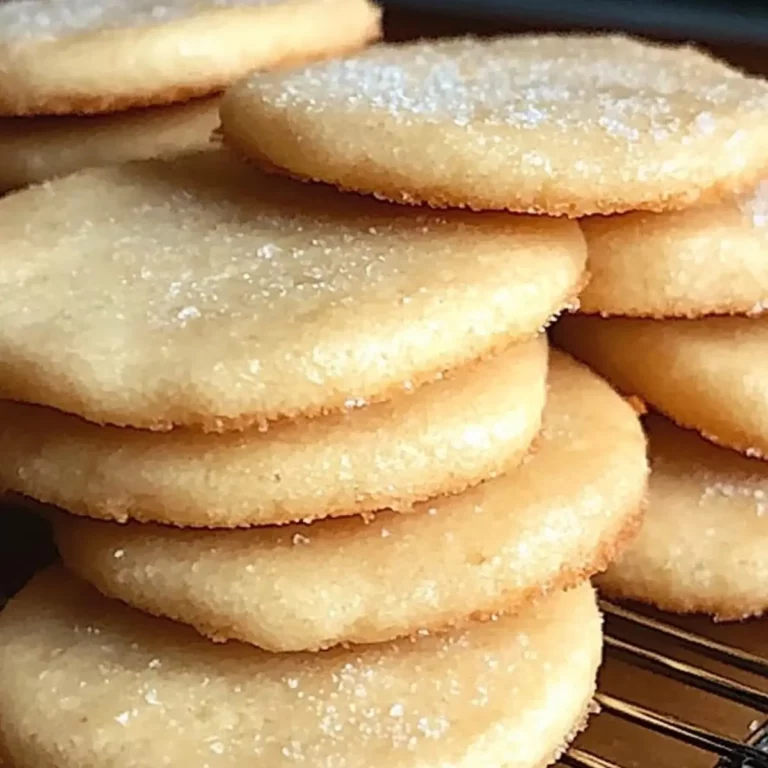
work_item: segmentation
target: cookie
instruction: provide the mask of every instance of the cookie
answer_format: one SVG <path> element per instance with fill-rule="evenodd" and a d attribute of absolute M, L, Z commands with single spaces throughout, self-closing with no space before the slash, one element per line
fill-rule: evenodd
<path fill-rule="evenodd" d="M 306 520 L 391 508 L 408 509 L 414 502 L 442 493 L 457 493 L 520 462 L 538 431 L 546 393 L 547 357 L 546 336 L 517 343 L 496 357 L 452 372 L 445 378 L 389 401 L 317 418 L 278 423 L 265 432 L 256 429 L 219 435 L 181 429 L 160 433 L 99 426 L 47 408 L 0 401 L 0 486 L 86 515 L 123 521 L 131 518 L 179 525 L 227 527 Z"/>
<path fill-rule="evenodd" d="M 385 399 L 536 332 L 581 289 L 586 254 L 582 234 L 574 222 L 494 214 L 447 213 L 440 216 L 258 174 L 224 149 L 180 158 L 89 170 L 0 200 L 0 397 L 55 407 L 98 422 L 162 429 L 175 425 L 196 425 L 212 431 L 243 427 L 284 416 L 311 415 Z"/>
<path fill-rule="evenodd" d="M 380 46 L 346 60 L 314 64 L 295 71 L 253 75 L 227 92 L 222 105 L 222 124 L 227 141 L 263 165 L 399 202 L 574 216 L 597 213 L 680 208 L 754 182 L 768 164 L 768 82 L 746 76 L 694 49 L 654 45 L 619 36 L 543 35 L 478 40 L 462 39 Z"/>
<path fill-rule="evenodd" d="M 645 441 L 636 413 L 598 377 L 562 354 L 551 360 L 549 399 L 536 449 L 527 461 L 509 473 L 455 496 L 437 498 L 416 506 L 411 514 L 383 512 L 368 520 L 357 517 L 277 528 L 201 532 L 135 524 L 119 525 L 63 515 L 53 517 L 56 540 L 65 564 L 108 595 L 120 598 L 144 610 L 182 620 L 216 639 L 238 638 L 274 651 L 316 649 L 344 642 L 372 643 L 433 628 L 442 628 L 497 611 L 514 612 L 552 590 L 572 586 L 605 567 L 637 527 L 646 478 Z"/>
<path fill-rule="evenodd" d="M 215 93 L 253 70 L 303 62 L 357 49 L 380 34 L 380 10 L 367 0 L 162 0 L 130 0 L 101 0 L 97 4 L 82 0 L 12 0 L 0 4 L 0 114 L 8 116 L 110 112 L 127 108 L 167 104 Z"/>
<path fill-rule="evenodd" d="M 319 654 L 269 654 L 241 644 L 214 645 L 183 627 L 145 615 L 100 596 L 57 568 L 38 576 L 0 615 L 0 746 L 19 768 L 143 768 L 150 765 L 224 767 L 262 765 L 288 768 L 303 760 L 307 765 L 359 768 L 502 765 L 512 768 L 538 768 L 553 760 L 585 720 L 601 655 L 601 624 L 593 593 L 588 586 L 555 596 L 521 616 L 472 625 L 443 636 L 428 636 L 362 649 L 340 649 Z"/>
<path fill-rule="evenodd" d="M 692 432 L 682 430 L 658 415 L 646 417 L 646 427 L 649 437 L 652 469 L 646 514 L 640 534 L 597 582 L 609 596 L 646 601 L 666 610 L 680 612 L 706 612 L 722 619 L 740 619 L 762 613 L 768 606 L 768 464 L 710 444 Z"/>
<path fill-rule="evenodd" d="M 560 345 L 590 365 L 626 394 L 639 396 L 681 426 L 697 430 L 710 440 L 754 457 L 768 457 L 768 363 L 765 358 L 768 347 L 768 318 L 732 317 L 717 317 L 689 320 L 659 320 L 573 316 L 553 330 L 553 339 Z"/>
<path fill-rule="evenodd" d="M 219 125 L 218 98 L 191 101 L 183 105 L 162 108 L 138 110 L 103 116 L 83 117 L 0 118 L 0 193 L 91 167 L 120 164 L 126 162 L 176 154 L 183 151 L 204 149 L 214 145 L 212 134 Z"/>
<path fill-rule="evenodd" d="M 608 315 L 652 317 L 697 317 L 715 314 L 754 314 L 768 308 L 768 184 L 763 181 L 751 192 L 718 204 L 665 213 L 636 212 L 610 217 L 587 217 L 580 222 L 587 241 L 590 280 L 580 298 L 581 312 Z"/>

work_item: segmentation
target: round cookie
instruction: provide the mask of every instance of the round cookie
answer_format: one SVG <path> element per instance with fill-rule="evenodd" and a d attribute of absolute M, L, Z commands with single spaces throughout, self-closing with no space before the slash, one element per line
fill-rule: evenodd
<path fill-rule="evenodd" d="M 580 221 L 587 242 L 590 280 L 580 297 L 580 310 L 585 313 L 649 317 L 697 317 L 715 314 L 754 314 L 768 308 L 768 182 L 761 182 L 754 191 L 719 204 L 666 213 L 635 212 L 611 217 L 589 217 Z"/>
<path fill-rule="evenodd" d="M 65 564 L 108 595 L 122 599 L 146 611 L 185 621 L 215 639 L 235 638 L 280 651 L 315 649 L 348 642 L 369 643 L 457 624 L 498 611 L 515 612 L 547 592 L 574 585 L 605 568 L 637 527 L 646 479 L 645 440 L 636 414 L 603 380 L 561 354 L 552 358 L 549 400 L 536 450 L 523 465 L 457 496 L 437 498 L 416 506 L 412 513 L 383 512 L 368 520 L 357 517 L 301 525 L 206 532 L 134 524 L 120 525 L 62 515 L 54 516 L 55 538 Z"/>
<path fill-rule="evenodd" d="M 574 316 L 557 325 L 552 334 L 555 342 L 591 366 L 626 394 L 639 396 L 681 426 L 695 429 L 711 441 L 733 448 L 753 457 L 768 457 L 768 317 L 716 317 L 691 320 L 660 320 Z"/>
<path fill-rule="evenodd" d="M 648 500 L 644 522 L 639 535 L 599 579 L 598 584 L 609 596 L 647 601 L 665 610 L 710 613 L 721 619 L 741 619 L 762 613 L 768 605 L 768 464 L 710 444 L 692 432 L 682 430 L 659 416 L 646 416 L 652 466 Z"/>
<path fill-rule="evenodd" d="M 447 377 L 390 401 L 307 420 L 278 423 L 265 432 L 256 429 L 212 435 L 182 428 L 164 434 L 99 426 L 51 409 L 0 401 L 0 486 L 85 515 L 123 521 L 131 518 L 187 526 L 229 527 L 341 516 L 384 508 L 407 509 L 415 502 L 442 493 L 455 493 L 501 472 L 522 459 L 538 431 L 546 394 L 547 342 L 544 335 L 516 344 L 493 358 L 451 372 Z"/>
<path fill-rule="evenodd" d="M 11 0 L 0 4 L 0 114 L 8 116 L 110 112 L 127 108 L 166 104 L 215 93 L 255 69 L 294 64 L 357 49 L 380 34 L 380 10 L 368 0 L 161 0 L 101 0 L 97 4 L 78 0 Z"/>
<path fill-rule="evenodd" d="M 138 110 L 103 116 L 79 117 L 0 118 L 0 193 L 64 175 L 89 167 L 111 165 L 169 155 L 189 150 L 201 150 L 213 145 L 212 135 L 219 125 L 218 108 L 219 98 L 211 98 L 171 107 Z"/>
<path fill-rule="evenodd" d="M 400 202 L 575 216 L 642 209 L 663 210 L 686 207 L 701 199 L 727 193 L 757 180 L 768 163 L 768 82 L 746 76 L 694 49 L 653 45 L 618 36 L 543 35 L 478 40 L 470 38 L 380 46 L 346 60 L 315 64 L 289 72 L 253 75 L 228 91 L 222 104 L 222 126 L 228 142 L 267 167 Z"/>
<path fill-rule="evenodd" d="M 556 595 L 520 616 L 475 624 L 451 633 L 365 648 L 338 649 L 320 654 L 269 654 L 241 644 L 213 645 L 184 627 L 146 616 L 102 597 L 57 568 L 36 577 L 0 616 L 0 747 L 18 768 L 140 768 L 165 765 L 240 768 L 254 765 L 287 768 L 301 761 L 313 766 L 343 765 L 349 768 L 419 768 L 426 765 L 450 765 L 459 768 L 503 764 L 509 768 L 538 768 L 555 759 L 586 718 L 601 654 L 601 620 L 589 586 Z"/>
<path fill-rule="evenodd" d="M 586 254 L 582 235 L 576 223 L 531 217 L 453 212 L 437 215 L 260 174 L 224 149 L 179 158 L 88 170 L 0 200 L 0 392 L 2 398 L 48 405 L 100 422 L 164 429 L 176 424 L 221 431 L 286 416 L 313 415 L 386 398 L 536 332 L 581 289 Z"/>

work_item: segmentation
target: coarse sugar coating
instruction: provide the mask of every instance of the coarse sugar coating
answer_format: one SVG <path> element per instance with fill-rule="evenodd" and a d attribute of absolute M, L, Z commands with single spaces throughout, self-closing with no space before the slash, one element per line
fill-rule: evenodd
<path fill-rule="evenodd" d="M 480 40 L 468 38 L 379 46 L 344 60 L 320 63 L 287 72 L 254 74 L 229 90 L 221 106 L 225 140 L 266 167 L 401 202 L 574 216 L 641 209 L 664 210 L 723 195 L 757 180 L 768 164 L 768 83 L 747 76 L 693 48 L 654 45 L 619 36 L 541 35 Z"/>
<path fill-rule="evenodd" d="M 638 527 L 646 482 L 645 440 L 636 413 L 604 381 L 562 354 L 553 357 L 542 431 L 534 451 L 520 467 L 456 496 L 436 498 L 415 507 L 411 513 L 383 512 L 369 518 L 353 517 L 310 524 L 228 531 L 194 531 L 136 524 L 121 525 L 59 515 L 53 517 L 58 548 L 66 565 L 105 592 L 152 613 L 166 615 L 191 624 L 216 639 L 236 638 L 279 651 L 315 649 L 346 642 L 371 643 L 462 623 L 497 611 L 516 612 L 554 590 L 572 586 L 606 567 Z"/>
<path fill-rule="evenodd" d="M 22 118 L 0 118 L 0 193 L 75 172 L 85 168 L 110 165 L 171 155 L 186 151 L 197 151 L 217 145 L 212 135 L 219 125 L 218 96 L 207 99 L 198 99 L 182 105 L 136 110 L 107 115 L 89 116 Z"/>
<path fill-rule="evenodd" d="M 568 593 L 558 593 L 522 616 L 475 624 L 450 633 L 364 648 L 339 649 L 317 654 L 269 654 L 235 642 L 218 646 L 171 622 L 148 617 L 117 602 L 108 601 L 57 568 L 36 577 L 0 614 L 0 748 L 20 768 L 144 768 L 148 766 L 207 766 L 211 768 L 290 767 L 301 761 L 318 768 L 416 768 L 426 765 L 450 765 L 458 768 L 503 765 L 513 768 L 538 768 L 555 759 L 585 720 L 601 655 L 601 622 L 591 587 L 584 585 Z"/>
<path fill-rule="evenodd" d="M 666 610 L 681 612 L 706 612 L 720 619 L 741 619 L 765 612 L 768 602 L 768 464 L 713 445 L 692 432 L 680 429 L 654 413 L 645 419 L 650 442 L 651 476 L 644 522 L 639 535 L 598 580 L 599 587 L 611 596 L 648 602 Z"/>
<path fill-rule="evenodd" d="M 355 50 L 380 35 L 380 9 L 367 0 L 129 0 L 9 0 L 0 5 L 0 115 L 95 113 L 176 102 L 217 92 L 252 70 L 300 63 Z"/>
<path fill-rule="evenodd" d="M 320 417 L 277 423 L 264 432 L 256 428 L 223 434 L 207 434 L 186 428 L 162 433 L 96 425 L 52 409 L 0 401 L 0 486 L 79 513 L 106 519 L 151 521 L 187 526 L 231 527 L 343 516 L 387 507 L 406 510 L 415 502 L 442 493 L 455 493 L 504 471 L 523 459 L 538 431 L 545 399 L 548 355 L 545 335 L 515 344 L 497 356 L 450 372 L 442 379 L 391 400 Z"/>
<path fill-rule="evenodd" d="M 580 298 L 580 311 L 591 314 L 651 317 L 699 317 L 714 314 L 758 314 L 768 307 L 768 182 L 762 181 L 753 189 L 720 203 L 663 213 L 637 212 L 608 217 L 600 216 L 588 217 L 579 221 L 587 241 L 590 279 Z"/>
<path fill-rule="evenodd" d="M 554 341 L 603 375 L 623 393 L 640 397 L 681 426 L 694 429 L 713 442 L 735 449 L 752 457 L 765 458 L 768 452 L 768 317 L 718 317 L 658 320 L 575 315 L 552 329 Z"/>
<path fill-rule="evenodd" d="M 333 189 L 262 175 L 224 149 L 172 159 L 90 170 L 7 196 L 0 204 L 0 397 L 55 407 L 98 422 L 164 429 L 183 424 L 219 431 L 277 419 L 357 407 L 371 400 L 383 400 L 535 333 L 581 289 L 586 256 L 582 233 L 574 222 L 504 214 L 432 213 L 343 194 Z"/>

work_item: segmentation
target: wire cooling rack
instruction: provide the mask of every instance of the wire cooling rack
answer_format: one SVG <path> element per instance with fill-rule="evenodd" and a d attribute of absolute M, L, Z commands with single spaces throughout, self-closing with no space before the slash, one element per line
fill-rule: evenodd
<path fill-rule="evenodd" d="M 702 693 L 694 706 L 689 706 L 685 718 L 632 702 L 629 696 L 617 696 L 601 691 L 595 697 L 602 713 L 597 717 L 617 719 L 675 741 L 695 751 L 711 755 L 710 765 L 720 768 L 768 768 L 768 658 L 732 646 L 686 630 L 660 619 L 602 600 L 601 605 L 606 621 L 605 647 L 608 659 L 618 659 L 631 666 Z M 755 712 L 749 732 L 742 741 L 698 724 L 697 717 L 711 705 L 711 696 Z M 561 759 L 561 764 L 570 768 L 629 768 L 602 755 L 596 750 L 573 746 Z M 657 762 L 652 749 L 633 760 L 633 766 L 655 768 Z M 715 672 L 703 665 L 704 660 L 716 661 L 726 672 Z M 676 649 L 703 663 L 684 661 L 671 655 Z M 768 636 L 768 624 L 759 624 L 755 630 Z M 653 648 L 660 642 L 671 651 L 661 652 Z M 748 684 L 737 678 L 738 673 L 751 679 Z M 637 743 L 643 743 L 644 734 L 639 733 Z"/>

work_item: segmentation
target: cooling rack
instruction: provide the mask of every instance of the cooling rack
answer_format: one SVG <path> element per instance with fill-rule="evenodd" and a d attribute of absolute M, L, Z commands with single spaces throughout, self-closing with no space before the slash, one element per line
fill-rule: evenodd
<path fill-rule="evenodd" d="M 628 667 L 643 670 L 656 678 L 701 692 L 693 706 L 689 704 L 684 716 L 665 712 L 659 707 L 648 707 L 633 701 L 630 695 L 616 696 L 601 690 L 595 698 L 600 710 L 599 718 L 610 718 L 629 724 L 640 731 L 634 736 L 633 742 L 641 744 L 646 740 L 643 731 L 661 735 L 691 750 L 691 761 L 696 751 L 701 765 L 702 754 L 711 756 L 710 765 L 720 768 L 768 768 L 768 658 L 684 629 L 669 622 L 610 602 L 600 601 L 606 624 L 605 648 L 608 661 L 619 659 Z M 742 741 L 699 724 L 697 717 L 712 707 L 712 699 L 729 702 L 755 714 Z M 561 759 L 561 765 L 571 768 L 653 768 L 658 764 L 654 749 L 635 756 L 631 766 L 608 759 L 597 749 L 574 746 Z M 754 631 L 768 639 L 768 623 L 754 624 Z M 714 662 L 724 671 L 714 671 L 704 665 L 705 660 Z M 694 661 L 682 660 L 674 651 L 679 651 Z M 666 652 L 654 649 L 661 642 Z"/>

